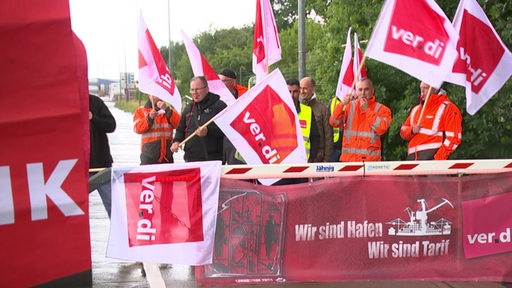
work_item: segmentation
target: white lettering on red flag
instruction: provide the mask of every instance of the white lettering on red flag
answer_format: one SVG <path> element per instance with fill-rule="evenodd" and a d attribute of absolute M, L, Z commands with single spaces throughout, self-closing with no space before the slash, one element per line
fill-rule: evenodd
<path fill-rule="evenodd" d="M 221 169 L 221 161 L 210 161 L 179 164 L 169 164 L 149 165 L 131 168 L 127 167 L 113 169 L 112 176 L 112 215 L 107 256 L 113 258 L 147 262 L 195 265 L 202 265 L 211 263 L 212 257 Z"/>
<path fill-rule="evenodd" d="M 247 163 L 252 165 L 265 164 L 306 163 L 306 154 L 301 130 L 295 107 L 284 79 L 279 69 L 276 69 L 247 92 L 232 105 L 218 114 L 214 121 L 234 145 Z M 279 179 L 259 179 L 263 184 L 269 185 Z"/>
<path fill-rule="evenodd" d="M 345 95 L 348 94 L 353 83 L 354 79 L 354 75 L 352 55 L 352 46 L 350 36 L 351 38 L 351 26 L 347 34 L 347 38 L 344 52 L 342 60 L 341 65 L 336 92 L 336 95 L 341 101 Z"/>
<path fill-rule="evenodd" d="M 451 71 L 454 62 L 457 56 L 456 45 L 458 37 L 452 25 L 438 5 L 432 0 L 386 0 L 365 52 L 367 56 L 395 67 L 413 76 L 434 86 L 439 87 Z M 411 11 L 414 11 L 414 17 L 411 17 Z"/>
<path fill-rule="evenodd" d="M 269 66 L 275 63 L 281 59 L 281 49 L 276 22 L 273 13 L 272 5 L 271 5 L 270 0 L 257 0 L 253 45 L 253 59 L 252 63 L 253 71 L 256 76 L 256 82 L 258 82 L 266 76 L 269 72 L 268 70 Z"/>
<path fill-rule="evenodd" d="M 181 31 L 185 46 L 192 69 L 195 76 L 204 76 L 207 78 L 209 90 L 211 92 L 219 95 L 221 100 L 229 106 L 236 100 L 233 95 L 226 86 L 220 79 L 217 74 L 208 62 L 201 53 L 190 37 L 183 31 Z"/>
<path fill-rule="evenodd" d="M 177 111 L 181 111 L 182 106 L 181 97 L 175 82 L 165 62 L 148 29 L 141 13 L 140 12 L 138 37 L 139 73 L 139 91 L 156 96 L 172 105 Z"/>
<path fill-rule="evenodd" d="M 459 34 L 459 40 L 457 46 L 459 56 L 454 64 L 452 73 L 446 81 L 466 87 L 466 109 L 469 114 L 473 115 L 502 87 L 512 74 L 512 55 L 500 38 L 483 10 L 475 0 L 463 0 L 459 4 L 453 23 Z"/>

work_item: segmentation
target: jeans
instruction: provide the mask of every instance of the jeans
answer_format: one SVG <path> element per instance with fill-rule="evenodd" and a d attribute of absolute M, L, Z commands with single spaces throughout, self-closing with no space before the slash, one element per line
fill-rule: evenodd
<path fill-rule="evenodd" d="M 109 181 L 105 183 L 96 188 L 102 200 L 104 206 L 110 220 L 111 212 L 111 182 Z"/>

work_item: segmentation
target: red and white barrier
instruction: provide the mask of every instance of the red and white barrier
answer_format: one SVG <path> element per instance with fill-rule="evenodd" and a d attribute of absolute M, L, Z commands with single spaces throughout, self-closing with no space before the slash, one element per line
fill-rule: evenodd
<path fill-rule="evenodd" d="M 237 165 L 223 166 L 222 171 L 222 177 L 233 179 L 280 178 L 304 178 L 327 177 L 352 176 L 389 175 L 409 175 L 460 174 L 475 174 L 498 173 L 512 171 L 512 159 L 493 159 L 491 160 L 454 160 L 432 161 L 393 161 L 371 162 L 344 162 L 322 163 L 294 164 L 243 165 Z"/>

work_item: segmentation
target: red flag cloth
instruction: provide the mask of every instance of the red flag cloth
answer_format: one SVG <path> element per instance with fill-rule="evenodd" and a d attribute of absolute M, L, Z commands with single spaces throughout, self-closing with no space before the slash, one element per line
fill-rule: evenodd
<path fill-rule="evenodd" d="M 344 54 L 342 59 L 340 71 L 336 92 L 336 96 L 341 100 L 342 100 L 344 96 L 350 92 L 350 89 L 354 81 L 354 70 L 353 68 L 354 64 L 352 58 L 352 46 L 350 36 L 351 38 L 351 32 L 352 28 L 350 27 L 348 32 L 347 37 Z"/>
<path fill-rule="evenodd" d="M 255 24 L 254 29 L 253 54 L 253 72 L 255 73 L 257 82 L 264 78 L 269 72 L 268 70 L 269 66 L 275 63 L 281 59 L 281 48 L 279 39 L 277 26 L 274 18 L 272 6 L 269 0 L 257 0 Z"/>
<path fill-rule="evenodd" d="M 434 0 L 387 0 L 382 9 L 377 23 L 373 31 L 366 50 L 366 56 L 393 66 L 435 87 L 440 87 L 451 71 L 457 55 L 456 46 L 458 39 L 457 33 L 444 13 Z M 414 17 L 411 17 L 411 11 L 414 11 Z"/>
<path fill-rule="evenodd" d="M 141 13 L 140 13 L 138 34 L 139 76 L 139 90 L 145 93 L 153 95 L 171 104 L 177 111 L 181 111 L 182 105 L 181 96 L 175 81 L 172 76 L 165 62 L 148 29 Z"/>
<path fill-rule="evenodd" d="M 208 264 L 212 262 L 213 244 L 215 231 L 221 168 L 221 161 L 210 161 L 206 162 L 194 162 L 182 164 L 161 164 L 114 168 L 112 172 L 112 216 L 107 251 L 107 257 L 136 261 L 160 263 L 196 265 Z"/>
<path fill-rule="evenodd" d="M 47 287 L 55 286 L 77 287 L 88 287 L 92 285 L 90 243 L 88 193 L 88 107 L 87 60 L 84 46 L 71 30 L 68 1 L 53 0 L 45 1 L 0 1 L 0 53 L 2 60 L 0 83 L 3 95 L 0 99 L 0 107 L 4 108 L 0 116 L 0 128 L 2 132 L 0 156 L 0 254 L 5 261 L 0 262 L 0 287 L 33 287 L 45 283 Z"/>
<path fill-rule="evenodd" d="M 466 110 L 470 115 L 474 115 L 506 82 L 512 74 L 512 54 L 504 44 L 497 33 L 483 10 L 475 0 L 462 0 L 454 17 L 454 25 L 459 34 L 459 41 L 457 45 L 459 56 L 453 66 L 453 72 L 446 81 L 466 87 Z"/>
<path fill-rule="evenodd" d="M 194 76 L 204 76 L 207 78 L 209 90 L 211 92 L 219 95 L 221 100 L 229 106 L 236 100 L 233 95 L 226 86 L 220 79 L 218 75 L 207 61 L 193 42 L 191 38 L 182 31 L 181 31 L 187 53 L 193 70 Z"/>
<path fill-rule="evenodd" d="M 357 75 L 358 82 L 361 78 L 366 78 L 367 76 L 366 68 L 363 62 L 363 66 L 361 67 L 361 71 L 359 71 L 359 66 L 361 65 L 363 57 L 363 54 L 360 47 L 358 38 L 357 33 L 354 33 L 354 62 L 353 60 L 354 66 L 354 75 Z"/>
<path fill-rule="evenodd" d="M 307 163 L 303 138 L 296 110 L 285 81 L 279 69 L 276 69 L 247 92 L 233 104 L 218 114 L 214 121 L 232 143 L 247 163 L 253 165 L 262 164 Z M 259 179 L 263 184 L 270 185 L 279 179 Z"/>

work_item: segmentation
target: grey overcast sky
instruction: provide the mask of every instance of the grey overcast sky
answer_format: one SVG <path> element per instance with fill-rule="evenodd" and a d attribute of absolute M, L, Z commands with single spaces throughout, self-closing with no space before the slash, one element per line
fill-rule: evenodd
<path fill-rule="evenodd" d="M 144 19 L 158 47 L 167 46 L 169 42 L 169 34 L 172 41 L 182 42 L 180 29 L 192 38 L 201 32 L 254 24 L 256 0 L 114 0 L 70 0 L 70 8 L 72 28 L 85 45 L 88 54 L 89 70 L 89 78 L 97 78 L 118 79 L 121 72 L 134 72 L 138 80 L 137 46 L 138 12 L 142 11 Z"/>

